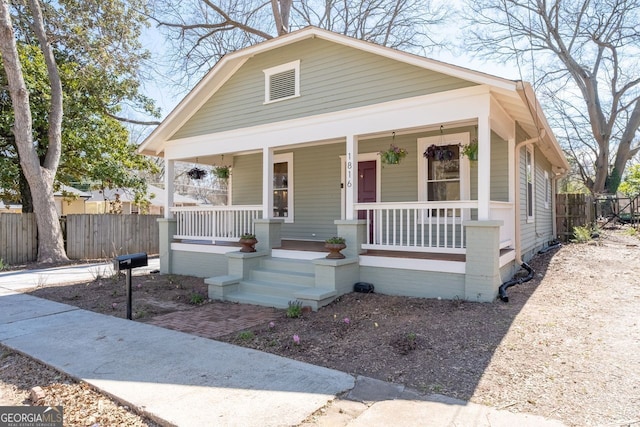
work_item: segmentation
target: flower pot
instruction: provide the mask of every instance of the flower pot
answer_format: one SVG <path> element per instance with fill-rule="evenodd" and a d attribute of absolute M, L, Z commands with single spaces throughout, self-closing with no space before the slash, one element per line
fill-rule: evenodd
<path fill-rule="evenodd" d="M 338 243 L 334 244 L 330 243 L 325 243 L 324 247 L 330 251 L 330 252 L 326 257 L 326 259 L 344 259 L 345 257 L 340 251 L 346 248 L 346 245 L 342 243 Z"/>
<path fill-rule="evenodd" d="M 251 239 L 240 239 L 239 242 L 242 246 L 240 250 L 240 252 L 248 253 L 255 252 L 256 252 L 256 250 L 254 246 L 258 243 L 257 239 L 253 238 Z"/>

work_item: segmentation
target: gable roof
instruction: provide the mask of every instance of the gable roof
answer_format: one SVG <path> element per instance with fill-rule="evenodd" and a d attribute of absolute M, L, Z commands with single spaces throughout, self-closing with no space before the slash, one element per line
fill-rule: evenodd
<path fill-rule="evenodd" d="M 533 93 L 525 82 L 510 80 L 413 54 L 393 49 L 353 38 L 316 27 L 312 26 L 224 55 L 187 95 L 153 131 L 139 147 L 138 153 L 162 157 L 167 142 L 223 85 L 244 63 L 255 55 L 311 38 L 319 38 L 436 72 L 478 84 L 490 86 L 501 104 L 509 106 L 509 112 L 528 134 L 534 136 L 544 129 L 543 143 L 546 147 L 545 153 L 554 164 L 568 168 L 568 164 Z"/>

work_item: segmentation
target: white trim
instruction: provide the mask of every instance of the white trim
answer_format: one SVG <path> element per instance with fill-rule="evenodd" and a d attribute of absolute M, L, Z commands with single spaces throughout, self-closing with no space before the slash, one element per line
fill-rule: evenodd
<path fill-rule="evenodd" d="M 380 154 L 377 152 L 366 153 L 358 154 L 357 159 L 358 163 L 365 161 L 376 161 L 376 202 L 381 202 L 381 163 Z M 346 217 L 346 155 L 340 155 L 341 165 L 341 218 L 343 221 Z"/>
<path fill-rule="evenodd" d="M 302 251 L 290 250 L 276 249 L 272 249 L 271 253 L 271 257 L 276 258 L 282 258 L 304 260 L 311 260 L 321 258 L 325 258 L 327 254 L 326 252 Z"/>
<path fill-rule="evenodd" d="M 359 263 L 361 267 L 372 267 L 390 269 L 413 270 L 435 272 L 450 273 L 465 274 L 466 262 L 456 261 L 430 260 L 407 258 L 386 257 L 359 255 Z"/>
<path fill-rule="evenodd" d="M 526 216 L 526 222 L 531 223 L 535 221 L 536 203 L 536 168 L 533 145 L 531 144 L 526 146 L 525 155 L 525 185 L 526 193 L 525 191 L 526 198 L 525 202 Z M 529 177 L 531 180 L 531 194 L 529 194 Z M 527 170 L 530 162 L 530 171 Z M 531 200 L 531 206 L 529 206 L 529 200 Z"/>
<path fill-rule="evenodd" d="M 427 187 L 426 182 L 426 169 L 428 166 L 428 160 L 422 155 L 427 147 L 433 144 L 437 146 L 462 144 L 463 145 L 468 145 L 470 141 L 470 134 L 467 132 L 452 134 L 445 134 L 417 139 L 417 147 L 418 187 L 417 201 L 428 201 Z M 470 200 L 470 164 L 467 157 L 461 155 L 459 160 L 460 178 L 460 200 Z"/>
<path fill-rule="evenodd" d="M 265 93 L 264 104 L 269 104 L 295 98 L 300 96 L 300 59 L 263 70 L 265 77 L 265 84 L 264 82 Z M 271 77 L 276 74 L 282 73 L 293 69 L 295 78 L 294 83 L 294 95 L 281 98 L 271 99 Z"/>
<path fill-rule="evenodd" d="M 545 191 L 544 198 L 544 206 L 546 210 L 550 209 L 550 202 L 551 186 L 549 172 L 546 170 L 544 170 L 544 187 Z"/>
<path fill-rule="evenodd" d="M 260 150 L 265 147 L 280 147 L 288 145 L 339 139 L 344 140 L 345 135 L 365 136 L 387 132 L 391 129 L 407 129 L 424 127 L 440 123 L 476 120 L 484 105 L 488 103 L 490 95 L 488 87 L 477 86 L 443 93 L 432 94 L 328 113 L 215 133 L 173 140 L 166 144 L 165 158 L 176 159 L 194 158 L 228 152 L 230 146 L 237 152 Z"/>
<path fill-rule="evenodd" d="M 288 153 L 276 154 L 273 157 L 271 168 L 273 171 L 273 166 L 277 163 L 287 163 L 287 217 L 274 217 L 273 214 L 274 203 L 272 197 L 270 205 L 270 218 L 283 218 L 285 223 L 294 223 L 294 156 L 292 151 Z M 274 190 L 272 186 L 272 193 Z"/>
<path fill-rule="evenodd" d="M 499 256 L 499 268 L 501 268 L 508 263 L 514 261 L 516 257 L 516 253 L 515 250 L 510 250 L 504 254 Z"/>
<path fill-rule="evenodd" d="M 206 244 L 199 244 L 177 243 L 171 243 L 171 251 L 192 252 L 202 253 L 219 254 L 225 254 L 231 252 L 239 251 L 240 247 L 222 245 Z"/>

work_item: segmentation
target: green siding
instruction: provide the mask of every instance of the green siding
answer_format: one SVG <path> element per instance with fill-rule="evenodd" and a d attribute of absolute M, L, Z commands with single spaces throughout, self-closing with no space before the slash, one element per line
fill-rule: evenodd
<path fill-rule="evenodd" d="M 330 145 L 318 146 L 293 150 L 294 160 L 294 223 L 284 223 L 282 230 L 283 237 L 294 239 L 309 240 L 324 240 L 336 234 L 337 230 L 334 220 L 340 219 L 341 213 L 340 166 L 340 155 L 345 153 L 345 144 L 334 144 Z"/>
<path fill-rule="evenodd" d="M 491 200 L 509 202 L 509 164 L 508 143 L 493 132 L 491 135 L 491 181 L 490 196 Z M 477 171 L 472 170 L 472 177 L 477 176 Z M 477 167 L 477 161 L 472 163 Z"/>
<path fill-rule="evenodd" d="M 232 173 L 232 205 L 258 205 L 262 203 L 262 154 L 252 154 L 250 155 L 238 156 L 234 157 Z"/>
<path fill-rule="evenodd" d="M 468 87 L 476 84 L 470 82 L 324 40 L 315 38 L 305 40 L 260 54 L 248 60 L 202 107 L 173 137 L 175 139 L 218 132 L 337 111 L 405 98 Z M 290 62 L 300 59 L 300 97 L 264 105 L 264 69 Z"/>
<path fill-rule="evenodd" d="M 370 267 L 360 267 L 360 281 L 371 283 L 375 286 L 375 291 L 383 294 L 420 297 L 427 298 L 464 299 L 465 293 L 465 276 L 462 274 L 429 272 L 412 270 L 384 268 Z"/>
<path fill-rule="evenodd" d="M 548 242 L 554 238 L 553 233 L 553 214 L 551 206 L 547 209 L 544 204 L 544 171 L 547 170 L 551 178 L 551 167 L 550 163 L 544 156 L 540 150 L 534 145 L 534 217 L 531 222 L 527 222 L 526 200 L 527 196 L 526 181 L 526 148 L 522 147 L 520 151 L 519 173 L 520 181 L 520 213 L 522 258 L 526 260 L 532 257 L 535 252 L 544 246 Z M 517 129 L 517 141 L 521 141 L 529 138 L 519 126 Z"/>
<path fill-rule="evenodd" d="M 210 277 L 229 274 L 227 273 L 228 265 L 227 256 L 223 254 L 214 254 L 186 251 L 172 250 L 171 271 L 174 274 L 195 276 L 196 277 Z"/>

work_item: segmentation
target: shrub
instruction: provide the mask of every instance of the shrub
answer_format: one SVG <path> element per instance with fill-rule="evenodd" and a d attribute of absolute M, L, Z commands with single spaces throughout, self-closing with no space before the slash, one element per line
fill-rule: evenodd
<path fill-rule="evenodd" d="M 297 318 L 301 317 L 302 313 L 302 302 L 297 300 L 295 301 L 289 301 L 287 310 L 286 311 L 286 316 L 289 318 Z"/>

